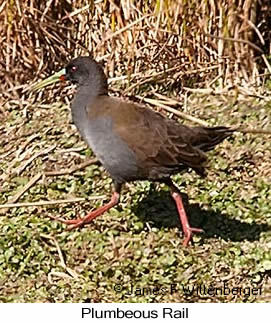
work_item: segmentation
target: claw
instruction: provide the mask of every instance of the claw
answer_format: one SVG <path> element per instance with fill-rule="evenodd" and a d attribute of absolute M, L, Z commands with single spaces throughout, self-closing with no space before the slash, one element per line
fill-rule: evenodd
<path fill-rule="evenodd" d="M 192 238 L 193 232 L 201 233 L 205 231 L 199 228 L 189 227 L 184 231 L 185 239 L 183 243 L 184 246 L 187 246 L 189 242 Z"/>
<path fill-rule="evenodd" d="M 179 216 L 182 226 L 185 238 L 184 242 L 183 243 L 184 246 L 187 246 L 190 241 L 192 240 L 192 236 L 194 232 L 201 233 L 199 232 L 203 232 L 203 230 L 199 228 L 190 227 L 189 221 L 188 221 L 186 213 L 183 205 L 181 196 L 179 192 L 177 192 L 177 190 L 173 185 L 172 196 L 174 200 L 175 200 L 179 215 Z"/>

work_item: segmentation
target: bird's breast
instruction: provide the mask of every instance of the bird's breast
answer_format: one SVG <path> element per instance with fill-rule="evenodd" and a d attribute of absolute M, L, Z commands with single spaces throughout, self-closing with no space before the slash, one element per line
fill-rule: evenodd
<path fill-rule="evenodd" d="M 136 176 L 138 170 L 137 163 L 137 159 L 135 154 L 128 146 L 123 139 L 119 137 L 117 133 L 113 132 L 113 122 L 111 118 L 106 116 L 91 119 L 86 116 L 84 118 L 73 115 L 73 120 L 81 135 L 107 170 L 113 179 L 119 182 L 124 182 Z"/>

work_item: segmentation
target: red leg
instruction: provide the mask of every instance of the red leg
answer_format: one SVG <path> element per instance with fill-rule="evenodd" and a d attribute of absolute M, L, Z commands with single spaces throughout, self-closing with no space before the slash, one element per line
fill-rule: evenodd
<path fill-rule="evenodd" d="M 69 225 L 68 230 L 71 230 L 80 227 L 84 226 L 85 224 L 89 224 L 92 220 L 101 215 L 119 203 L 120 193 L 120 187 L 115 187 L 117 188 L 113 194 L 109 203 L 108 203 L 96 210 L 88 213 L 87 215 L 82 218 L 79 218 L 71 220 L 67 220 L 60 218 L 51 216 L 49 216 L 55 220 L 59 221 L 62 223 Z"/>
<path fill-rule="evenodd" d="M 181 195 L 178 193 L 174 192 L 173 191 L 172 196 L 176 203 L 180 219 L 185 237 L 185 239 L 183 243 L 184 246 L 187 246 L 189 242 L 192 238 L 192 233 L 195 232 L 203 232 L 203 230 L 202 229 L 190 227 L 189 220 L 188 222 L 187 216 L 185 210 L 183 206 Z"/>
<path fill-rule="evenodd" d="M 191 241 L 192 240 L 192 236 L 193 232 L 203 232 L 203 230 L 202 229 L 190 227 L 190 225 L 185 211 L 180 193 L 176 186 L 175 186 L 171 181 L 167 183 L 171 188 L 172 192 L 171 193 L 172 196 L 175 201 L 177 208 L 182 227 L 184 233 L 185 239 L 183 243 L 184 246 L 187 246 L 190 240 Z"/>

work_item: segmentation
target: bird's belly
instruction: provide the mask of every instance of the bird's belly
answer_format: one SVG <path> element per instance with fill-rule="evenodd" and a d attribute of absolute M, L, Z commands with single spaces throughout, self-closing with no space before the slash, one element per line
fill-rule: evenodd
<path fill-rule="evenodd" d="M 112 121 L 111 121 L 104 118 L 100 120 L 98 119 L 91 123 L 88 121 L 86 126 L 78 128 L 81 134 L 84 139 L 88 144 L 94 153 L 101 162 L 112 178 L 116 181 L 121 183 L 132 179 L 137 176 L 138 169 L 136 155 L 128 146 L 117 134 L 112 132 Z"/>

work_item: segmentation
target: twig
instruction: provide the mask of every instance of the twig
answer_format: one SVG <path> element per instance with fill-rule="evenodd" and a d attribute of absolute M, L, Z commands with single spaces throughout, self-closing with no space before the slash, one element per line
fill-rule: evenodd
<path fill-rule="evenodd" d="M 221 37 L 217 36 L 204 32 L 204 35 L 211 38 L 218 39 L 226 41 L 230 41 L 235 42 L 246 44 L 248 45 L 262 54 L 263 54 L 263 50 L 257 46 L 253 43 L 247 40 L 234 38 L 228 37 Z"/>
<path fill-rule="evenodd" d="M 139 18 L 135 21 L 134 21 L 126 26 L 118 30 L 114 33 L 109 36 L 105 37 L 97 46 L 95 50 L 100 47 L 107 41 L 113 39 L 113 38 L 127 30 L 131 29 L 131 27 L 137 24 L 141 21 L 152 15 L 150 13 Z"/>
<path fill-rule="evenodd" d="M 39 151 L 30 158 L 27 160 L 26 160 L 24 164 L 19 166 L 11 171 L 10 173 L 10 171 L 14 165 L 15 165 L 19 158 L 13 160 L 10 164 L 7 171 L 6 170 L 6 175 L 4 172 L 0 178 L 4 183 L 8 178 L 9 178 L 15 175 L 20 175 L 23 170 L 37 158 L 43 155 L 48 153 L 56 148 L 56 144 L 52 146 L 47 148 L 47 149 Z M 30 149 L 32 152 L 33 148 L 32 146 L 28 151 L 25 152 L 26 155 L 29 151 Z"/>
<path fill-rule="evenodd" d="M 270 74 L 271 72 L 271 67 L 265 55 L 263 53 L 261 56 L 265 63 L 269 72 Z"/>
<path fill-rule="evenodd" d="M 36 184 L 36 183 L 43 175 L 48 176 L 57 176 L 62 175 L 71 174 L 76 171 L 98 162 L 98 161 L 95 157 L 95 159 L 88 160 L 72 168 L 63 170 L 55 171 L 40 173 L 37 174 L 31 179 L 29 181 L 16 195 L 9 200 L 9 203 L 3 205 L 1 206 L 0 204 L 0 214 L 2 214 L 6 212 L 9 208 L 14 207 L 18 207 L 23 206 L 21 205 L 15 204 L 24 193 L 29 190 L 32 186 Z M 24 206 L 32 206 L 31 203 L 26 204 L 28 205 L 22 205 Z M 51 203 L 54 204 L 56 203 Z"/>
<path fill-rule="evenodd" d="M 240 128 L 235 129 L 235 131 L 243 133 L 259 134 L 262 134 L 271 135 L 271 130 L 258 129 L 254 129 L 244 128 L 240 127 Z"/>
<path fill-rule="evenodd" d="M 265 43 L 264 39 L 259 30 L 253 22 L 245 17 L 245 16 L 240 14 L 238 15 L 241 19 L 245 20 L 245 22 L 253 28 L 259 39 L 262 45 L 265 45 Z"/>
<path fill-rule="evenodd" d="M 232 87 L 232 85 L 229 85 L 220 90 L 216 90 L 211 88 L 197 89 L 196 89 L 185 87 L 182 88 L 187 91 L 192 93 L 207 94 L 219 95 L 221 94 L 228 93 L 228 92 Z M 219 78 L 221 76 L 220 74 Z"/>
<path fill-rule="evenodd" d="M 201 125 L 205 127 L 209 127 L 208 123 L 198 118 L 185 114 L 185 113 L 170 107 L 169 107 L 163 103 L 170 103 L 180 104 L 180 102 L 176 100 L 169 98 L 168 98 L 168 102 L 165 99 L 164 101 L 146 98 L 140 96 L 136 96 L 139 98 L 144 101 L 156 106 L 158 106 L 164 109 L 169 112 L 181 117 L 182 118 L 196 123 Z M 270 135 L 271 134 L 271 130 L 257 129 L 252 129 L 239 127 L 233 128 L 230 125 L 229 128 L 232 128 L 234 131 L 243 133 L 262 134 Z M 161 98 L 166 99 L 167 99 L 167 97 L 163 96 L 159 94 L 155 93 L 155 95 Z"/>
<path fill-rule="evenodd" d="M 149 75 L 150 74 L 141 76 L 140 80 L 136 82 L 136 83 L 132 85 L 128 88 L 123 91 L 123 95 L 125 95 L 131 91 L 133 89 L 139 86 L 154 80 L 158 77 L 164 75 L 177 69 L 178 69 L 178 66 L 174 66 L 174 67 L 169 68 L 166 70 L 165 70 L 158 72 L 154 73 L 150 73 L 152 74 L 151 76 Z"/>
<path fill-rule="evenodd" d="M 52 145 L 52 146 L 40 151 L 35 154 L 30 158 L 22 165 L 15 169 L 13 173 L 16 173 L 18 175 L 31 163 L 37 158 L 43 155 L 45 155 L 47 154 L 56 148 L 56 144 Z"/>
<path fill-rule="evenodd" d="M 170 112 L 182 118 L 193 122 L 203 126 L 206 127 L 210 126 L 208 124 L 208 123 L 198 118 L 188 115 L 185 113 L 170 107 L 169 107 L 161 102 L 161 101 L 153 99 L 141 97 L 142 96 L 135 96 L 138 98 L 142 100 L 155 106 L 158 106 L 169 112 Z"/>
<path fill-rule="evenodd" d="M 29 143 L 40 136 L 40 134 L 39 133 L 35 133 L 33 134 L 27 138 L 27 139 L 20 147 L 16 155 L 19 156 L 25 149 Z"/>
<path fill-rule="evenodd" d="M 17 194 L 10 199 L 8 204 L 6 205 L 12 205 L 19 200 L 20 197 L 27 191 L 42 177 L 42 173 L 38 173 L 31 179 L 30 180 Z M 0 210 L 0 214 L 2 214 L 7 211 L 8 207 L 7 208 Z"/>
<path fill-rule="evenodd" d="M 270 99 L 269 97 L 256 94 L 253 93 L 248 91 L 247 89 L 243 87 L 237 86 L 238 89 L 240 93 L 246 96 L 248 96 L 260 99 L 267 101 L 271 100 Z"/>
<path fill-rule="evenodd" d="M 94 158 L 90 160 L 88 160 L 86 161 L 69 169 L 58 170 L 54 171 L 48 171 L 44 173 L 46 177 L 47 176 L 52 176 L 67 175 L 67 174 L 69 175 L 90 165 L 92 165 L 98 163 L 98 159 Z"/>
<path fill-rule="evenodd" d="M 0 209 L 9 208 L 28 207 L 39 206 L 54 205 L 59 204 L 72 203 L 85 201 L 85 198 L 74 198 L 72 199 L 55 200 L 49 201 L 43 201 L 31 202 L 13 203 L 2 204 L 0 205 Z M 104 196 L 92 196 L 88 199 L 92 200 L 97 199 L 102 199 L 106 197 Z"/>
<path fill-rule="evenodd" d="M 161 76 L 165 75 L 171 72 L 180 68 L 180 66 L 174 66 L 172 67 L 167 69 L 159 72 L 154 73 L 152 72 L 150 77 L 149 73 L 148 75 L 141 76 L 141 79 L 136 83 L 132 85 L 128 88 L 123 91 L 123 95 L 125 95 L 131 91 L 133 89 L 139 86 L 149 82 L 155 80 Z M 185 75 L 183 74 L 187 75 L 185 76 L 198 73 L 210 70 L 213 70 L 218 68 L 218 65 L 214 65 L 209 67 L 191 70 L 185 72 L 181 71 L 176 74 L 175 77 Z"/>
<path fill-rule="evenodd" d="M 69 275 L 65 274 L 66 273 L 54 272 L 50 272 L 48 276 L 48 277 L 50 281 L 50 276 L 56 276 L 64 278 L 71 278 L 78 279 L 80 276 L 74 270 L 70 268 L 66 265 L 64 257 L 62 251 L 58 242 L 53 236 L 44 234 L 39 235 L 43 238 L 47 239 L 52 240 L 56 247 L 58 255 L 60 260 L 60 264 L 63 269 L 67 271 Z"/>

